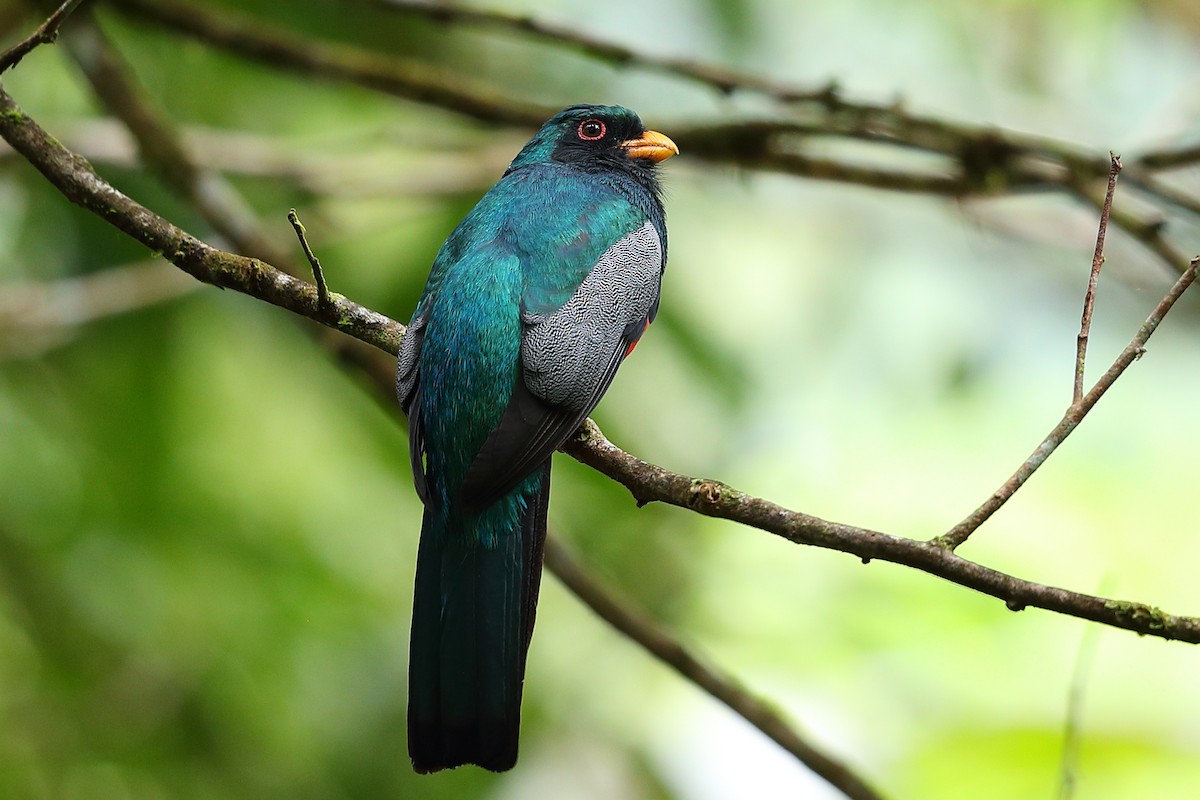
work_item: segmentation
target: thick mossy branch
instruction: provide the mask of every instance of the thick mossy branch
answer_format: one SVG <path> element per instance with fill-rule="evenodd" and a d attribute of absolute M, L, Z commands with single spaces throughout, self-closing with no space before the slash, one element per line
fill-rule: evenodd
<path fill-rule="evenodd" d="M 789 541 L 854 554 L 865 561 L 880 560 L 906 565 L 1002 600 L 1014 611 L 1032 606 L 1164 638 L 1200 643 L 1200 618 L 1162 614 L 1153 618 L 1129 613 L 1128 608 L 1143 605 L 1124 603 L 1024 580 L 967 560 L 935 543 L 919 541 L 829 521 L 794 511 L 735 489 L 717 481 L 701 480 L 674 473 L 625 453 L 607 440 L 596 425 L 588 420 L 577 437 L 566 444 L 563 451 L 625 485 L 639 503 L 663 502 L 689 509 L 705 515 L 731 520 L 781 536 Z"/>

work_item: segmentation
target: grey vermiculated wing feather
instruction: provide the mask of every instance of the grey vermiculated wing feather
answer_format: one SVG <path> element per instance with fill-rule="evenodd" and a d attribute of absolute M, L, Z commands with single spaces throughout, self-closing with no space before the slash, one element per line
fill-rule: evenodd
<path fill-rule="evenodd" d="M 420 315 L 414 317 L 400 343 L 397 362 L 396 392 L 401 406 L 408 416 L 409 451 L 415 489 L 422 502 L 428 504 L 429 496 L 423 460 L 424 452 L 423 430 L 419 398 L 420 394 L 418 365 L 427 317 Z"/>
<path fill-rule="evenodd" d="M 525 381 L 533 394 L 550 404 L 572 410 L 590 411 L 599 397 L 597 391 L 609 371 L 611 354 L 624 346 L 627 328 L 644 324 L 657 299 L 662 272 L 662 251 L 658 235 L 653 225 L 648 223 L 623 237 L 605 252 L 568 301 L 550 315 L 527 316 L 521 351 Z"/>
<path fill-rule="evenodd" d="M 526 475 L 547 459 L 590 413 L 610 385 L 621 362 L 643 332 L 657 301 L 662 272 L 662 249 L 655 227 L 649 222 L 624 237 L 607 250 L 567 302 L 551 314 L 522 316 L 525 327 L 521 348 L 522 371 L 505 412 L 468 469 L 460 496 L 469 509 L 480 510 L 508 492 Z"/>
<path fill-rule="evenodd" d="M 397 363 L 396 386 L 397 397 L 403 410 L 408 413 L 411 406 L 418 381 L 418 366 L 427 318 L 425 315 L 414 316 L 401 340 L 398 351 Z"/>

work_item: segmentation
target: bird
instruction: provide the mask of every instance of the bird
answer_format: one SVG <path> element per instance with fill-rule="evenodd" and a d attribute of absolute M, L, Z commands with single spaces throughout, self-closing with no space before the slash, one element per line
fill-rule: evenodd
<path fill-rule="evenodd" d="M 552 455 L 590 414 L 656 315 L 667 252 L 667 232 L 657 165 L 680 152 L 670 137 L 645 128 L 638 114 L 620 105 L 573 105 L 552 116 L 516 155 L 500 178 L 442 243 L 398 350 L 396 394 L 407 417 L 412 478 L 423 509 L 416 570 L 409 656 L 408 750 L 415 772 L 430 773 L 471 763 L 496 772 L 511 769 L 517 761 L 522 690 L 541 577 Z"/>

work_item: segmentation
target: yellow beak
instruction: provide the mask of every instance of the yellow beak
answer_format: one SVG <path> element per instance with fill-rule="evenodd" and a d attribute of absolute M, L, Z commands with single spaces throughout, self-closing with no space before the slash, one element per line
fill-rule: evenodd
<path fill-rule="evenodd" d="M 645 158 L 655 162 L 660 162 L 675 155 L 679 155 L 679 149 L 671 139 L 663 134 L 652 130 L 645 130 L 640 137 L 622 142 L 619 146 L 626 150 L 630 158 Z"/>

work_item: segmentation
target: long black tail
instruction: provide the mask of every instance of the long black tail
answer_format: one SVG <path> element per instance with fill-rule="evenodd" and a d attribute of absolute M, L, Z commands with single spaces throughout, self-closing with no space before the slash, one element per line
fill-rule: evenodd
<path fill-rule="evenodd" d="M 515 530 L 499 536 L 493 548 L 483 548 L 471 531 L 447 530 L 427 508 L 424 516 L 418 555 L 410 649 L 408 728 L 409 754 L 416 772 L 426 773 L 473 763 L 497 772 L 511 769 L 517 760 L 521 697 L 527 652 L 533 628 L 541 575 L 551 466 L 548 460 Z"/>

